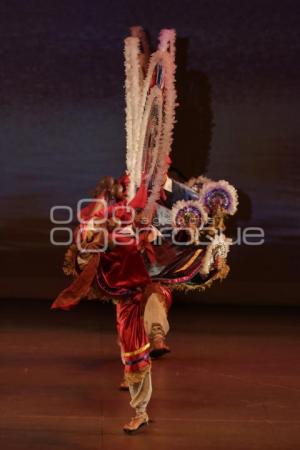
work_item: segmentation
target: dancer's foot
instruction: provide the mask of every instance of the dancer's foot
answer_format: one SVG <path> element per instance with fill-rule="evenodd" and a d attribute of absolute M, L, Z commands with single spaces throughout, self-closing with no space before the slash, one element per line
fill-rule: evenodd
<path fill-rule="evenodd" d="M 151 345 L 150 353 L 149 353 L 151 358 L 159 358 L 166 354 L 170 352 L 170 348 L 166 345 L 165 340 L 163 337 L 159 337 L 154 339 Z"/>
<path fill-rule="evenodd" d="M 145 413 L 139 414 L 132 418 L 130 422 L 124 425 L 123 430 L 125 433 L 132 434 L 136 432 L 141 428 L 146 425 L 148 425 L 149 419 L 149 418 L 146 412 Z"/>
<path fill-rule="evenodd" d="M 126 391 L 130 390 L 129 389 L 129 385 L 125 378 L 121 381 L 121 382 L 119 386 L 119 390 Z"/>

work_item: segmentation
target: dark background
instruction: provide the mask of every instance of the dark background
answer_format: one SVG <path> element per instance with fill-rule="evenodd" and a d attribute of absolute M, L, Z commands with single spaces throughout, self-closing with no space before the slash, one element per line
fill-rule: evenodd
<path fill-rule="evenodd" d="M 65 248 L 51 246 L 49 240 L 50 229 L 49 212 L 51 206 L 65 204 L 74 208 L 78 199 L 86 196 L 100 177 L 107 174 L 119 176 L 125 167 L 124 96 L 123 40 L 130 25 L 140 24 L 150 31 L 153 47 L 161 27 L 175 27 L 178 35 L 178 87 L 180 107 L 177 112 L 173 161 L 174 168 L 183 178 L 202 173 L 215 179 L 225 178 L 239 189 L 241 201 L 239 215 L 231 227 L 233 236 L 235 227 L 264 227 L 266 237 L 264 246 L 235 246 L 230 255 L 231 273 L 221 288 L 217 286 L 198 298 L 198 301 L 252 303 L 294 303 L 299 301 L 299 149 L 300 135 L 298 114 L 300 102 L 299 75 L 299 19 L 300 5 L 297 0 L 284 2 L 263 0 L 157 1 L 26 1 L 0 2 L 0 115 L 1 181 L 0 201 L 1 219 L 1 297 L 52 298 L 66 283 L 60 268 Z"/>

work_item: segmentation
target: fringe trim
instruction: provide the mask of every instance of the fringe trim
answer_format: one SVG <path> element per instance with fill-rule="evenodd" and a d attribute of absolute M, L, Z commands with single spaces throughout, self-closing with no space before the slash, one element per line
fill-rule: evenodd
<path fill-rule="evenodd" d="M 125 55 L 125 91 L 126 109 L 125 107 L 126 117 L 125 125 L 126 131 L 126 145 L 127 149 L 126 158 L 127 169 L 130 175 L 130 183 L 128 189 L 129 198 L 133 197 L 134 193 L 134 181 L 132 178 L 137 156 L 139 150 L 138 145 L 139 119 L 139 107 L 141 88 L 139 75 L 141 70 L 139 60 L 140 53 L 138 37 L 129 37 L 125 39 L 124 57 Z"/>
<path fill-rule="evenodd" d="M 126 107 L 126 138 L 127 151 L 126 158 L 127 168 L 130 178 L 130 184 L 128 190 L 128 200 L 133 199 L 136 189 L 140 186 L 142 173 L 141 169 L 144 139 L 146 133 L 149 111 L 151 104 L 149 97 L 149 89 L 151 85 L 153 73 L 157 64 L 162 64 L 165 72 L 162 104 L 162 122 L 159 134 L 157 165 L 157 170 L 153 188 L 149 198 L 145 213 L 151 216 L 154 205 L 159 196 L 164 174 L 168 167 L 166 157 L 170 152 L 173 139 L 173 131 L 175 120 L 176 94 L 175 83 L 175 30 L 162 30 L 159 37 L 159 50 L 151 55 L 146 76 L 142 81 L 140 76 L 141 68 L 141 55 L 140 46 L 145 44 L 142 39 L 142 28 L 134 27 L 131 31 L 135 37 L 129 37 L 125 39 L 125 85 Z"/>
<path fill-rule="evenodd" d="M 78 252 L 77 246 L 73 242 L 67 250 L 64 257 L 63 267 L 63 271 L 66 276 L 71 276 L 75 277 L 78 275 L 76 271 L 76 259 Z"/>
<path fill-rule="evenodd" d="M 134 26 L 130 27 L 131 36 L 133 37 L 137 37 L 139 39 L 140 53 L 139 57 L 140 61 L 140 65 L 141 81 L 144 79 L 147 73 L 148 65 L 151 52 L 150 48 L 150 44 L 146 34 L 144 30 L 141 26 Z"/>
<path fill-rule="evenodd" d="M 202 292 L 211 287 L 213 283 L 217 280 L 222 281 L 227 277 L 230 270 L 229 266 L 227 264 L 223 264 L 225 265 L 214 275 L 208 280 L 202 284 L 194 284 L 196 285 L 188 284 L 184 283 L 176 285 L 170 285 L 169 287 L 172 291 L 176 291 L 185 293 L 186 294 L 192 292 Z"/>
<path fill-rule="evenodd" d="M 169 51 L 173 59 L 174 58 L 175 60 L 175 47 L 176 33 L 175 29 L 163 29 L 160 31 L 159 38 L 159 44 L 158 49 L 161 51 Z"/>
<path fill-rule="evenodd" d="M 164 89 L 163 120 L 162 131 L 160 137 L 159 153 L 157 161 L 156 175 L 150 196 L 145 210 L 151 214 L 156 202 L 158 199 L 160 194 L 160 190 L 164 180 L 164 176 L 168 168 L 168 164 L 166 160 L 167 155 L 170 153 L 173 140 L 173 130 L 175 122 L 176 93 L 175 84 L 175 71 L 176 67 L 174 57 L 168 52 L 160 52 L 160 51 L 153 54 L 150 61 L 148 76 L 152 76 L 152 72 L 158 62 L 162 62 L 165 70 Z M 147 89 L 147 79 L 145 85 Z"/>

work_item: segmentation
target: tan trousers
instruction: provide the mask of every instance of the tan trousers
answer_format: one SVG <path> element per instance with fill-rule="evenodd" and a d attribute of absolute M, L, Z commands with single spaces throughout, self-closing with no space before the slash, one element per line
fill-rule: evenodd
<path fill-rule="evenodd" d="M 153 331 L 153 328 L 159 325 L 165 337 L 169 330 L 169 324 L 167 316 L 167 312 L 159 294 L 153 292 L 149 297 L 146 304 L 144 312 L 144 324 L 146 333 L 150 338 Z"/>
<path fill-rule="evenodd" d="M 129 389 L 131 397 L 131 401 L 130 406 L 136 410 L 136 415 L 140 415 L 144 413 L 150 400 L 152 392 L 152 384 L 151 371 L 150 369 L 139 383 L 129 384 Z"/>
<path fill-rule="evenodd" d="M 169 326 L 166 309 L 158 293 L 152 293 L 149 297 L 146 304 L 144 312 L 144 323 L 146 334 L 151 338 L 155 338 L 155 336 L 161 334 L 164 336 L 169 332 Z M 151 371 L 147 371 L 141 381 L 133 384 L 129 383 L 129 389 L 131 397 L 130 405 L 136 410 L 136 414 L 139 415 L 144 413 L 150 400 L 152 392 L 152 386 Z"/>

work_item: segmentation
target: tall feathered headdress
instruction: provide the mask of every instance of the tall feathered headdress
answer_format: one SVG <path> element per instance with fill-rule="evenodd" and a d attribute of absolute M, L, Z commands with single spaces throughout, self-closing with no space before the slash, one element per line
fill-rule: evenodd
<path fill-rule="evenodd" d="M 176 96 L 175 83 L 175 29 L 164 29 L 160 32 L 158 50 L 150 55 L 149 45 L 142 27 L 131 27 L 131 36 L 125 39 L 125 82 L 126 104 L 126 139 L 127 153 L 126 158 L 127 172 L 130 178 L 128 193 L 129 201 L 133 198 L 143 183 L 148 192 L 148 196 L 145 210 L 151 211 L 160 193 L 161 186 L 168 168 L 168 155 L 171 150 L 175 117 Z"/>

